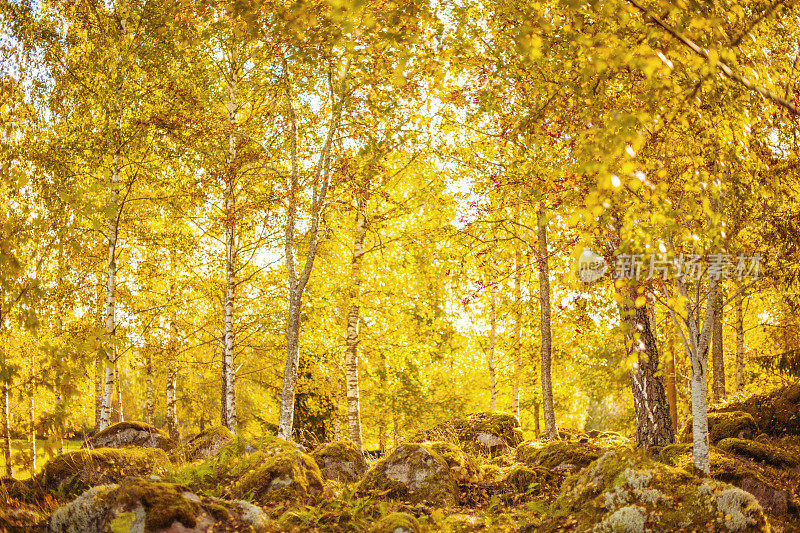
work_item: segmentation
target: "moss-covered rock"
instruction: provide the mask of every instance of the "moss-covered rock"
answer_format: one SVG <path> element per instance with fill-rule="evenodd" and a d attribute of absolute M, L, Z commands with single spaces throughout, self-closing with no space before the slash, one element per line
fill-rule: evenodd
<path fill-rule="evenodd" d="M 604 451 L 600 448 L 590 443 L 583 443 L 571 441 L 553 441 L 542 444 L 534 441 L 527 441 L 517 446 L 516 455 L 517 460 L 529 466 L 543 466 L 550 469 L 555 469 L 559 467 L 573 470 L 583 468 L 599 457 Z"/>
<path fill-rule="evenodd" d="M 497 411 L 488 411 L 477 413 L 445 422 L 433 428 L 419 432 L 412 437 L 412 442 L 437 441 L 447 441 L 457 443 L 468 453 L 478 453 L 494 455 L 505 453 L 512 447 L 516 446 L 524 440 L 519 421 L 513 414 Z"/>
<path fill-rule="evenodd" d="M 728 438 L 750 439 L 755 437 L 759 432 L 759 428 L 751 414 L 741 411 L 730 411 L 731 412 L 708 413 L 708 419 L 709 439 L 712 445 L 723 439 Z M 692 425 L 693 421 L 691 416 L 683 427 L 680 437 L 680 441 L 684 443 L 688 443 L 692 442 Z"/>
<path fill-rule="evenodd" d="M 166 451 L 170 451 L 176 448 L 176 443 L 163 431 L 151 425 L 140 422 L 130 421 L 132 422 L 119 422 L 108 427 L 88 439 L 85 447 L 92 448 L 123 448 L 133 446 L 151 448 L 159 448 Z"/>
<path fill-rule="evenodd" d="M 246 502 L 220 500 L 199 495 L 180 485 L 168 483 L 154 482 L 130 476 L 119 485 L 108 485 L 92 488 L 54 513 L 50 522 L 50 530 L 55 533 L 101 532 L 118 533 L 179 531 L 186 532 L 227 531 L 265 531 L 269 521 L 263 511 Z"/>
<path fill-rule="evenodd" d="M 770 531 L 763 510 L 754 496 L 736 487 L 713 480 L 697 478 L 684 470 L 652 461 L 642 451 L 618 449 L 607 452 L 578 474 L 569 478 L 562 487 L 562 492 L 556 505 L 559 510 L 574 520 L 571 529 L 582 531 L 590 529 L 597 531 L 673 531 L 690 529 L 696 531 Z M 561 524 L 555 519 L 547 529 L 554 530 Z"/>
<path fill-rule="evenodd" d="M 323 445 L 314 450 L 311 455 L 318 465 L 324 478 L 344 482 L 354 482 L 360 480 L 369 468 L 363 454 L 348 440 Z"/>
<path fill-rule="evenodd" d="M 734 485 L 754 495 L 767 513 L 772 517 L 780 517 L 785 520 L 788 515 L 800 515 L 800 505 L 792 499 L 792 490 L 795 482 L 790 479 L 782 480 L 775 474 L 787 474 L 780 468 L 769 472 L 770 467 L 754 463 L 749 456 L 738 456 L 730 454 L 717 447 L 709 447 L 710 474 L 713 479 Z M 690 444 L 674 444 L 664 448 L 662 459 L 687 471 L 692 471 L 693 458 L 692 453 L 694 447 Z M 756 441 L 743 441 L 749 443 Z"/>
<path fill-rule="evenodd" d="M 191 462 L 216 455 L 224 446 L 235 438 L 232 432 L 227 428 L 223 426 L 216 426 L 202 432 L 189 440 L 184 447 L 183 452 L 183 456 L 186 461 Z"/>
<path fill-rule="evenodd" d="M 68 494 L 79 494 L 93 486 L 98 485 L 117 483 L 127 476 L 165 475 L 171 464 L 165 452 L 157 448 L 101 448 L 90 450 L 82 449 L 66 453 L 47 462 L 37 478 L 46 490 Z"/>
<path fill-rule="evenodd" d="M 726 452 L 747 457 L 758 462 L 769 464 L 779 468 L 796 468 L 800 464 L 800 460 L 790 453 L 784 450 L 759 441 L 731 438 L 720 440 L 717 447 Z"/>
<path fill-rule="evenodd" d="M 382 518 L 369 529 L 369 533 L 419 533 L 422 531 L 418 520 L 413 516 L 409 514 L 400 512 L 394 512 Z"/>
<path fill-rule="evenodd" d="M 361 495 L 377 494 L 414 503 L 428 502 L 436 505 L 451 506 L 457 502 L 457 484 L 446 461 L 428 444 L 409 443 L 400 445 L 387 457 L 376 462 L 370 469 L 357 487 L 357 493 Z"/>
<path fill-rule="evenodd" d="M 752 416 L 761 432 L 774 436 L 780 436 L 788 434 L 795 435 L 800 435 L 800 384 L 795 384 L 758 395 L 752 395 L 741 401 L 733 402 L 721 407 L 715 407 L 713 411 L 722 413 L 740 411 L 746 412 Z"/>
<path fill-rule="evenodd" d="M 450 442 L 439 441 L 431 443 L 428 443 L 432 450 L 441 456 L 448 465 L 454 478 L 458 482 L 477 482 L 480 478 L 480 469 L 476 458 L 464 452 L 461 448 Z"/>
<path fill-rule="evenodd" d="M 536 467 L 532 468 L 524 465 L 516 465 L 507 470 L 504 481 L 510 491 L 518 494 L 533 493 L 539 492 L 553 481 L 553 475 L 550 470 L 544 467 Z"/>
<path fill-rule="evenodd" d="M 326 492 L 321 472 L 315 460 L 309 455 L 298 450 L 292 443 L 275 438 L 271 444 L 247 458 L 248 467 L 247 472 L 232 486 L 231 493 L 238 498 L 251 498 L 262 503 L 272 503 L 283 501 L 313 502 L 324 496 Z"/>

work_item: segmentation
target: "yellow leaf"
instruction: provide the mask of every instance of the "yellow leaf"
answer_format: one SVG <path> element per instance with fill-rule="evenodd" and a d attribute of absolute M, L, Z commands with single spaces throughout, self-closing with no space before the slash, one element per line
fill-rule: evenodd
<path fill-rule="evenodd" d="M 646 297 L 642 295 L 637 297 L 635 302 L 635 306 L 638 308 L 644 307 L 646 303 Z"/>

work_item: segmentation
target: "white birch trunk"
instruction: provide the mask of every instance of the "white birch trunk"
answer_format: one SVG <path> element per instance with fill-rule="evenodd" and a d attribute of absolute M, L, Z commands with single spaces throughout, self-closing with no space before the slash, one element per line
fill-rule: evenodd
<path fill-rule="evenodd" d="M 119 213 L 119 197 L 120 149 L 121 115 L 119 102 L 115 102 L 114 115 L 114 137 L 115 149 L 112 161 L 111 177 L 112 207 L 108 230 L 107 278 L 106 293 L 106 334 L 108 338 L 107 342 L 103 392 L 101 402 L 98 429 L 102 430 L 109 426 L 110 419 L 114 380 L 112 366 L 116 361 L 115 324 L 116 290 L 116 278 L 117 274 L 116 251 L 118 235 Z"/>
<path fill-rule="evenodd" d="M 36 380 L 36 367 L 35 369 L 36 360 L 35 355 L 37 347 L 27 347 L 30 353 L 29 361 L 30 367 L 30 372 L 29 377 L 30 381 L 29 400 L 30 445 L 30 452 L 32 460 L 30 470 L 31 477 L 34 477 L 36 472 L 36 434 L 35 421 L 36 423 L 35 408 Z"/>
<path fill-rule="evenodd" d="M 490 409 L 494 412 L 497 408 L 497 385 L 495 365 L 496 329 L 497 284 L 496 280 L 497 276 L 496 259 L 493 251 L 492 256 L 491 293 L 490 326 L 490 336 L 488 366 L 490 379 L 491 393 L 491 398 Z"/>
<path fill-rule="evenodd" d="M 223 324 L 225 389 L 225 425 L 231 432 L 236 433 L 237 425 L 235 398 L 234 335 L 233 325 L 234 306 L 236 283 L 236 266 L 237 254 L 236 231 L 236 203 L 235 199 L 236 177 L 234 168 L 236 156 L 236 147 L 234 131 L 236 126 L 238 106 L 236 97 L 237 81 L 236 77 L 238 69 L 236 52 L 234 50 L 231 62 L 231 79 L 229 83 L 229 100 L 227 106 L 229 127 L 227 160 L 228 170 L 225 187 L 226 265 L 226 289 L 224 307 L 224 320 Z"/>
<path fill-rule="evenodd" d="M 512 391 L 512 412 L 519 420 L 520 416 L 520 385 L 522 368 L 521 347 L 522 309 L 522 294 L 521 290 L 523 265 L 522 260 L 521 244 L 519 239 L 515 239 L 514 282 L 514 322 L 513 339 L 514 363 Z M 521 203 L 518 197 L 515 214 L 515 219 L 518 223 L 520 219 Z"/>
<path fill-rule="evenodd" d="M 358 364 L 359 318 L 360 306 L 358 301 L 361 295 L 362 281 L 362 267 L 364 251 L 364 243 L 367 231 L 365 213 L 369 196 L 369 180 L 366 180 L 364 191 L 357 191 L 357 210 L 355 222 L 353 248 L 350 279 L 350 303 L 347 316 L 346 359 L 345 363 L 346 371 L 346 389 L 348 409 L 348 422 L 349 436 L 351 441 L 359 451 L 363 451 L 360 410 L 360 402 Z"/>
<path fill-rule="evenodd" d="M 349 69 L 349 64 L 345 67 L 338 93 L 333 86 L 333 78 L 329 77 L 331 104 L 331 115 L 325 143 L 321 152 L 314 172 L 313 189 L 308 237 L 309 241 L 303 270 L 298 277 L 295 267 L 294 237 L 299 183 L 298 144 L 298 132 L 296 114 L 289 77 L 287 61 L 283 59 L 283 69 L 290 129 L 291 169 L 288 186 L 289 194 L 285 232 L 285 250 L 289 291 L 286 338 L 287 342 L 286 362 L 281 397 L 281 405 L 278 432 L 278 437 L 287 440 L 292 440 L 294 415 L 295 391 L 300 353 L 300 317 L 303 293 L 312 271 L 318 244 L 317 240 L 320 221 L 326 200 L 330 176 L 331 148 L 341 115 L 346 76 Z"/>
<path fill-rule="evenodd" d="M 115 362 L 114 370 L 116 393 L 118 409 L 118 422 L 124 422 L 125 418 L 123 408 L 121 386 L 120 372 L 119 361 Z"/>
<path fill-rule="evenodd" d="M 558 439 L 558 432 L 554 410 L 551 364 L 551 328 L 549 272 L 547 242 L 547 221 L 544 209 L 541 205 L 538 211 L 538 221 L 539 285 L 541 308 L 541 365 L 542 387 L 542 401 L 545 435 L 549 439 Z"/>

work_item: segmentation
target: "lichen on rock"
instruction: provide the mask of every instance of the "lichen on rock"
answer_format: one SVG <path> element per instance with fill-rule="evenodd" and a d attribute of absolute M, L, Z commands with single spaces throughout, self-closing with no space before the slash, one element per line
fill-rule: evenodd
<path fill-rule="evenodd" d="M 169 452 L 178 446 L 164 431 L 146 423 L 131 421 L 115 423 L 94 435 L 86 443 L 87 448 L 123 448 L 131 446 L 154 448 L 159 448 Z"/>
<path fill-rule="evenodd" d="M 85 492 L 74 501 L 60 508 L 54 513 L 50 523 L 50 531 L 54 533 L 102 533 L 165 532 L 180 531 L 184 533 L 214 531 L 265 531 L 269 522 L 263 511 L 245 502 L 220 500 L 196 494 L 186 487 L 177 484 L 148 481 L 142 478 L 128 477 L 121 484 L 96 487 Z"/>
<path fill-rule="evenodd" d="M 769 527 L 762 508 L 753 496 L 735 487 L 718 481 L 701 479 L 680 468 L 674 468 L 651 460 L 641 451 L 633 449 L 617 449 L 605 453 L 585 469 L 565 481 L 556 507 L 576 520 L 575 530 L 593 529 L 597 531 L 673 531 L 689 527 L 698 531 L 768 531 Z"/>
<path fill-rule="evenodd" d="M 361 495 L 378 494 L 415 503 L 427 502 L 444 506 L 454 505 L 457 500 L 457 485 L 446 460 L 432 448 L 430 444 L 409 443 L 398 446 L 388 457 L 375 462 L 357 487 L 357 493 Z"/>
<path fill-rule="evenodd" d="M 311 455 L 318 465 L 324 478 L 344 482 L 354 482 L 360 480 L 369 468 L 363 454 L 349 441 L 341 441 L 322 445 L 315 449 Z"/>

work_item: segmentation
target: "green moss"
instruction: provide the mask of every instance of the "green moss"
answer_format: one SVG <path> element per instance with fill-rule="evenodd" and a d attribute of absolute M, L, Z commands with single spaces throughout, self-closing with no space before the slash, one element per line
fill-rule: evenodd
<path fill-rule="evenodd" d="M 274 442 L 270 448 L 264 450 L 248 461 L 250 468 L 233 486 L 232 491 L 235 497 L 250 497 L 262 502 L 272 502 L 280 500 L 306 500 L 324 493 L 324 485 L 321 473 L 317 464 L 312 457 L 299 451 L 290 442 Z"/>
<path fill-rule="evenodd" d="M 732 438 L 728 438 L 720 441 L 717 445 L 721 450 L 738 455 L 747 457 L 759 462 L 766 463 L 781 468 L 792 468 L 797 467 L 800 463 L 793 455 L 786 451 L 769 445 L 765 443 L 756 441 Z"/>
<path fill-rule="evenodd" d="M 133 421 L 126 421 L 117 423 L 110 426 L 92 436 L 89 442 L 90 447 L 100 446 L 101 447 L 107 446 L 108 440 L 125 431 L 129 430 L 140 433 L 129 442 L 124 443 L 123 446 L 143 446 L 147 441 L 155 440 L 155 446 L 169 452 L 178 445 L 170 438 L 166 432 L 146 423 Z M 152 439 L 153 434 L 158 438 Z"/>
<path fill-rule="evenodd" d="M 457 493 L 456 482 L 445 460 L 427 444 L 409 443 L 397 447 L 389 457 L 380 460 L 375 463 L 357 486 L 356 493 L 362 496 L 382 496 L 417 503 L 429 502 L 433 504 L 451 506 L 457 501 Z"/>
<path fill-rule="evenodd" d="M 311 455 L 318 465 L 324 478 L 347 482 L 354 482 L 359 480 L 367 470 L 368 466 L 362 454 L 351 441 L 342 441 L 323 445 L 314 450 Z"/>
<path fill-rule="evenodd" d="M 215 426 L 204 431 L 189 440 L 183 450 L 185 460 L 191 462 L 201 458 L 210 457 L 218 453 L 226 444 L 235 438 L 234 434 L 227 428 L 223 426 Z"/>
<path fill-rule="evenodd" d="M 170 465 L 170 461 L 163 450 L 155 448 L 101 448 L 92 450 L 81 449 L 57 456 L 47 462 L 39 476 L 42 485 L 49 490 L 60 490 L 70 494 L 79 493 L 95 485 L 117 483 L 126 476 L 165 475 Z"/>
<path fill-rule="evenodd" d="M 428 430 L 419 432 L 412 437 L 412 442 L 438 441 L 447 441 L 457 443 L 468 453 L 496 453 L 503 450 L 505 446 L 516 446 L 524 440 L 519 421 L 514 415 L 499 411 L 487 411 L 475 413 L 469 416 L 448 421 Z M 502 443 L 496 440 L 501 439 Z"/>
<path fill-rule="evenodd" d="M 659 460 L 666 464 L 674 466 L 676 465 L 680 457 L 693 449 L 693 445 L 686 443 L 677 443 L 671 444 L 662 447 L 659 453 Z"/>
<path fill-rule="evenodd" d="M 166 529 L 176 521 L 190 528 L 195 526 L 200 509 L 199 504 L 186 498 L 183 493 L 189 490 L 176 484 L 157 482 L 149 482 L 141 478 L 129 477 L 124 480 L 117 491 L 111 495 L 114 499 L 114 504 L 127 509 L 135 508 L 140 502 L 146 510 L 145 530 L 155 530 Z"/>
<path fill-rule="evenodd" d="M 460 448 L 452 443 L 440 441 L 437 442 L 427 443 L 433 451 L 439 455 L 447 464 L 457 481 L 466 481 L 475 480 L 479 471 L 478 462 L 474 457 L 466 453 Z"/>
<path fill-rule="evenodd" d="M 384 517 L 372 526 L 369 530 L 370 533 L 417 533 L 421 531 L 420 524 L 416 518 L 406 513 L 399 512 L 395 512 Z"/>
<path fill-rule="evenodd" d="M 563 441 L 552 441 L 540 446 L 533 442 L 524 442 L 517 447 L 516 454 L 517 460 L 529 466 L 535 466 L 540 465 L 552 469 L 561 464 L 572 464 L 579 468 L 585 467 L 600 456 L 604 452 L 600 448 L 592 444 Z"/>
<path fill-rule="evenodd" d="M 512 467 L 508 470 L 504 480 L 508 487 L 517 493 L 522 494 L 530 492 L 538 492 L 546 485 L 550 478 L 550 473 L 546 468 L 542 467 L 531 468 L 523 465 L 517 465 Z"/>
<path fill-rule="evenodd" d="M 480 470 L 481 476 L 484 482 L 493 483 L 503 481 L 507 476 L 508 468 L 506 468 L 492 464 L 481 465 Z"/>
<path fill-rule="evenodd" d="M 768 527 L 764 513 L 752 495 L 729 485 L 715 481 L 699 479 L 684 470 L 650 460 L 643 451 L 632 449 L 617 449 L 605 453 L 587 468 L 566 480 L 555 507 L 556 512 L 569 514 L 575 522 L 571 529 L 605 531 L 625 530 L 624 524 L 646 524 L 649 529 L 656 531 L 675 531 L 680 530 L 715 531 L 764 530 Z M 552 526 L 541 530 L 555 530 Z"/>
<path fill-rule="evenodd" d="M 719 441 L 726 438 L 749 438 L 758 435 L 758 426 L 752 415 L 746 412 L 740 411 L 733 411 L 729 412 L 708 413 L 708 421 L 709 439 L 711 444 L 715 444 Z M 692 442 L 692 427 L 693 419 L 690 417 L 684 426 L 680 436 L 680 441 L 686 443 Z"/>

